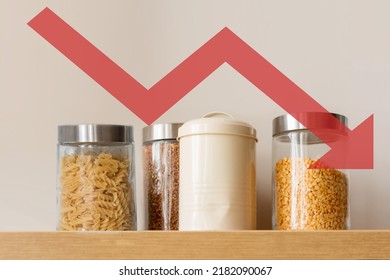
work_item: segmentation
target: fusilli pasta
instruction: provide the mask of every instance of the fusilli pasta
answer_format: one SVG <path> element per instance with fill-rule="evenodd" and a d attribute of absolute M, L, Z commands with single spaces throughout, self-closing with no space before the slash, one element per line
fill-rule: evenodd
<path fill-rule="evenodd" d="M 129 170 L 130 168 L 128 159 L 114 158 L 110 153 L 101 153 L 97 156 L 89 155 L 66 155 L 61 158 L 61 171 L 60 212 L 60 218 L 58 230 L 134 230 L 135 216 L 132 189 L 129 183 Z"/>

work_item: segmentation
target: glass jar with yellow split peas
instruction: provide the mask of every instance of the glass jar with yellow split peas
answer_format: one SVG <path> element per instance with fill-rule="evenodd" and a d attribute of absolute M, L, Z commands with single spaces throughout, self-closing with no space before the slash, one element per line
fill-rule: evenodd
<path fill-rule="evenodd" d="M 134 163 L 133 130 L 132 126 L 92 124 L 84 124 L 82 125 L 64 125 L 58 127 L 57 166 L 57 207 L 58 219 L 57 230 L 83 231 L 132 230 L 136 230 L 135 174 Z"/>
<path fill-rule="evenodd" d="M 327 164 L 319 161 L 321 165 L 315 169 L 311 165 L 323 156 L 329 149 L 328 143 L 345 140 L 347 119 L 344 115 L 312 112 L 295 114 L 294 116 L 310 125 L 310 131 L 299 122 L 292 115 L 285 115 L 277 117 L 273 121 L 273 229 L 284 230 L 342 230 L 350 228 L 350 208 L 348 171 L 344 170 L 338 170 Z"/>

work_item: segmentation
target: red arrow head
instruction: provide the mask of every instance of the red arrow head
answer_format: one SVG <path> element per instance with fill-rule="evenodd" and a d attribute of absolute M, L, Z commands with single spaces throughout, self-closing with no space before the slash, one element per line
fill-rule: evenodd
<path fill-rule="evenodd" d="M 321 169 L 321 166 L 328 166 L 335 169 L 374 169 L 374 116 L 372 115 L 368 118 L 352 131 L 349 131 L 347 136 L 342 140 L 330 143 L 326 143 L 330 146 L 331 150 L 313 164 L 309 168 Z"/>

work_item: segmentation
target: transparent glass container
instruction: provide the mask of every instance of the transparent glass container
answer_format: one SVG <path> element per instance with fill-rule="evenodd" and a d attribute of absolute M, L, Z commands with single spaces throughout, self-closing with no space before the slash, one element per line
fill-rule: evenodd
<path fill-rule="evenodd" d="M 321 139 L 332 141 L 338 141 L 345 137 L 345 127 L 347 123 L 347 118 L 341 115 L 333 114 L 339 121 L 327 121 L 327 115 L 324 119 L 323 113 L 302 113 L 306 119 L 312 123 L 316 134 L 307 129 L 290 115 L 285 115 L 275 118 L 273 124 L 273 229 L 286 230 L 342 230 L 350 228 L 350 214 L 349 181 L 348 171 L 334 169 L 324 165 L 324 169 L 309 169 L 310 165 L 323 156 L 330 148 Z"/>
<path fill-rule="evenodd" d="M 146 199 L 146 226 L 148 230 L 178 230 L 179 224 L 179 143 L 177 139 L 178 130 L 182 123 L 171 123 L 167 124 L 157 124 L 143 128 L 143 162 L 144 188 Z"/>
<path fill-rule="evenodd" d="M 82 231 L 131 230 L 136 230 L 136 211 L 135 178 L 133 136 L 133 130 L 132 126 L 110 125 L 87 124 L 83 125 L 66 125 L 58 127 L 57 182 L 57 207 L 58 219 L 57 230 Z"/>

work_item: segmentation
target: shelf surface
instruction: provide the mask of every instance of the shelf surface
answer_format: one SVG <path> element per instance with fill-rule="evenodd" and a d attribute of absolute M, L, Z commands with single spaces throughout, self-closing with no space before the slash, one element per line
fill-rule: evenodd
<path fill-rule="evenodd" d="M 143 259 L 264 259 L 390 259 L 390 230 L 372 231 L 353 231 L 325 231 L 309 232 L 287 231 L 245 231 L 203 232 L 168 232 L 154 231 L 132 232 L 0 232 L 0 259 L 116 259 L 120 260 Z"/>

